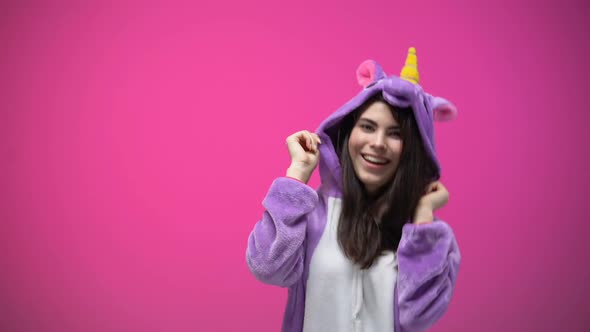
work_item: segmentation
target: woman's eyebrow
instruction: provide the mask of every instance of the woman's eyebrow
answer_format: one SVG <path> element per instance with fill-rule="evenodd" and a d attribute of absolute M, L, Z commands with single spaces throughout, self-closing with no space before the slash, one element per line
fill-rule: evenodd
<path fill-rule="evenodd" d="M 374 121 L 368 118 L 363 117 L 359 119 L 359 121 L 363 121 L 368 123 L 376 127 L 378 127 L 378 124 Z M 400 129 L 400 126 L 397 124 L 394 125 L 389 127 L 388 129 Z"/>

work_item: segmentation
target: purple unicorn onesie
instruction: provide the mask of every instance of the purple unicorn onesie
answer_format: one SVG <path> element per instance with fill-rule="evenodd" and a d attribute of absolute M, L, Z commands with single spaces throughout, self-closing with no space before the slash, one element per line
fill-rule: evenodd
<path fill-rule="evenodd" d="M 371 97 L 380 94 L 387 103 L 397 108 L 412 110 L 427 154 L 437 166 L 437 180 L 440 176 L 440 165 L 435 152 L 433 121 L 453 120 L 457 114 L 456 108 L 447 100 L 425 93 L 419 83 L 415 48 L 410 48 L 406 62 L 400 76 L 388 76 L 376 62 L 368 60 L 361 64 L 356 73 L 362 91 L 322 122 L 317 131 L 322 143 L 319 147 L 320 157 L 319 165 L 321 184 L 316 191 L 304 183 L 288 177 L 279 177 L 273 181 L 263 202 L 265 210 L 262 219 L 256 223 L 248 239 L 246 260 L 251 273 L 261 282 L 288 288 L 288 296 L 282 328 L 286 332 L 315 331 L 327 332 L 370 331 L 390 331 L 401 332 L 426 330 L 442 317 L 449 305 L 457 277 L 461 256 L 453 231 L 447 223 L 435 217 L 435 221 L 427 224 L 415 224 L 409 221 L 403 225 L 401 239 L 396 251 L 382 254 L 369 269 L 362 269 L 346 257 L 339 246 L 336 233 L 342 201 L 342 171 L 335 145 L 335 136 L 344 117 L 357 109 Z"/>

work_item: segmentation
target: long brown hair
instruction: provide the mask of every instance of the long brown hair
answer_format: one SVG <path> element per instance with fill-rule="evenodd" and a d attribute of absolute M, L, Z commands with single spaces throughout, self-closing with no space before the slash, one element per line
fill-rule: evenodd
<path fill-rule="evenodd" d="M 438 178 L 436 166 L 426 153 L 418 128 L 411 109 L 397 109 L 389 106 L 392 114 L 399 124 L 401 137 L 403 144 L 399 163 L 391 181 L 385 185 L 374 195 L 369 195 L 364 186 L 355 173 L 348 149 L 348 141 L 353 127 L 364 111 L 372 104 L 377 101 L 384 101 L 382 95 L 378 94 L 367 101 L 360 107 L 345 118 L 340 127 L 336 144 L 342 169 L 343 185 L 342 208 L 338 228 L 338 241 L 346 256 L 364 269 L 369 268 L 382 253 L 389 250 L 396 251 L 401 238 L 403 225 L 411 220 L 419 200 L 430 182 Z"/>

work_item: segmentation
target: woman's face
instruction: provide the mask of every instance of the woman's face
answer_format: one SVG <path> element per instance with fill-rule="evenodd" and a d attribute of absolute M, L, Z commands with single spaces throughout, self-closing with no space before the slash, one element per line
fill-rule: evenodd
<path fill-rule="evenodd" d="M 384 102 L 380 101 L 376 101 L 365 110 L 355 124 L 351 132 L 348 144 L 349 152 L 356 175 L 364 185 L 369 193 L 374 193 L 385 184 L 392 179 L 398 166 L 403 144 L 400 134 L 400 128 L 398 123 L 393 116 L 390 106 Z"/>

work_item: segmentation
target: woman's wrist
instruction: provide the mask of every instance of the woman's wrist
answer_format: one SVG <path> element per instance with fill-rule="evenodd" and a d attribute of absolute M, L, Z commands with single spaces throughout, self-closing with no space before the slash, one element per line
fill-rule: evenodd
<path fill-rule="evenodd" d="M 433 209 L 423 205 L 419 205 L 416 209 L 414 216 L 413 223 L 416 224 L 421 224 L 430 223 L 434 221 Z"/>
<path fill-rule="evenodd" d="M 292 178 L 301 182 L 307 184 L 308 181 L 310 177 L 309 173 L 303 170 L 302 170 L 298 167 L 292 165 L 287 169 L 286 176 L 287 177 Z"/>

